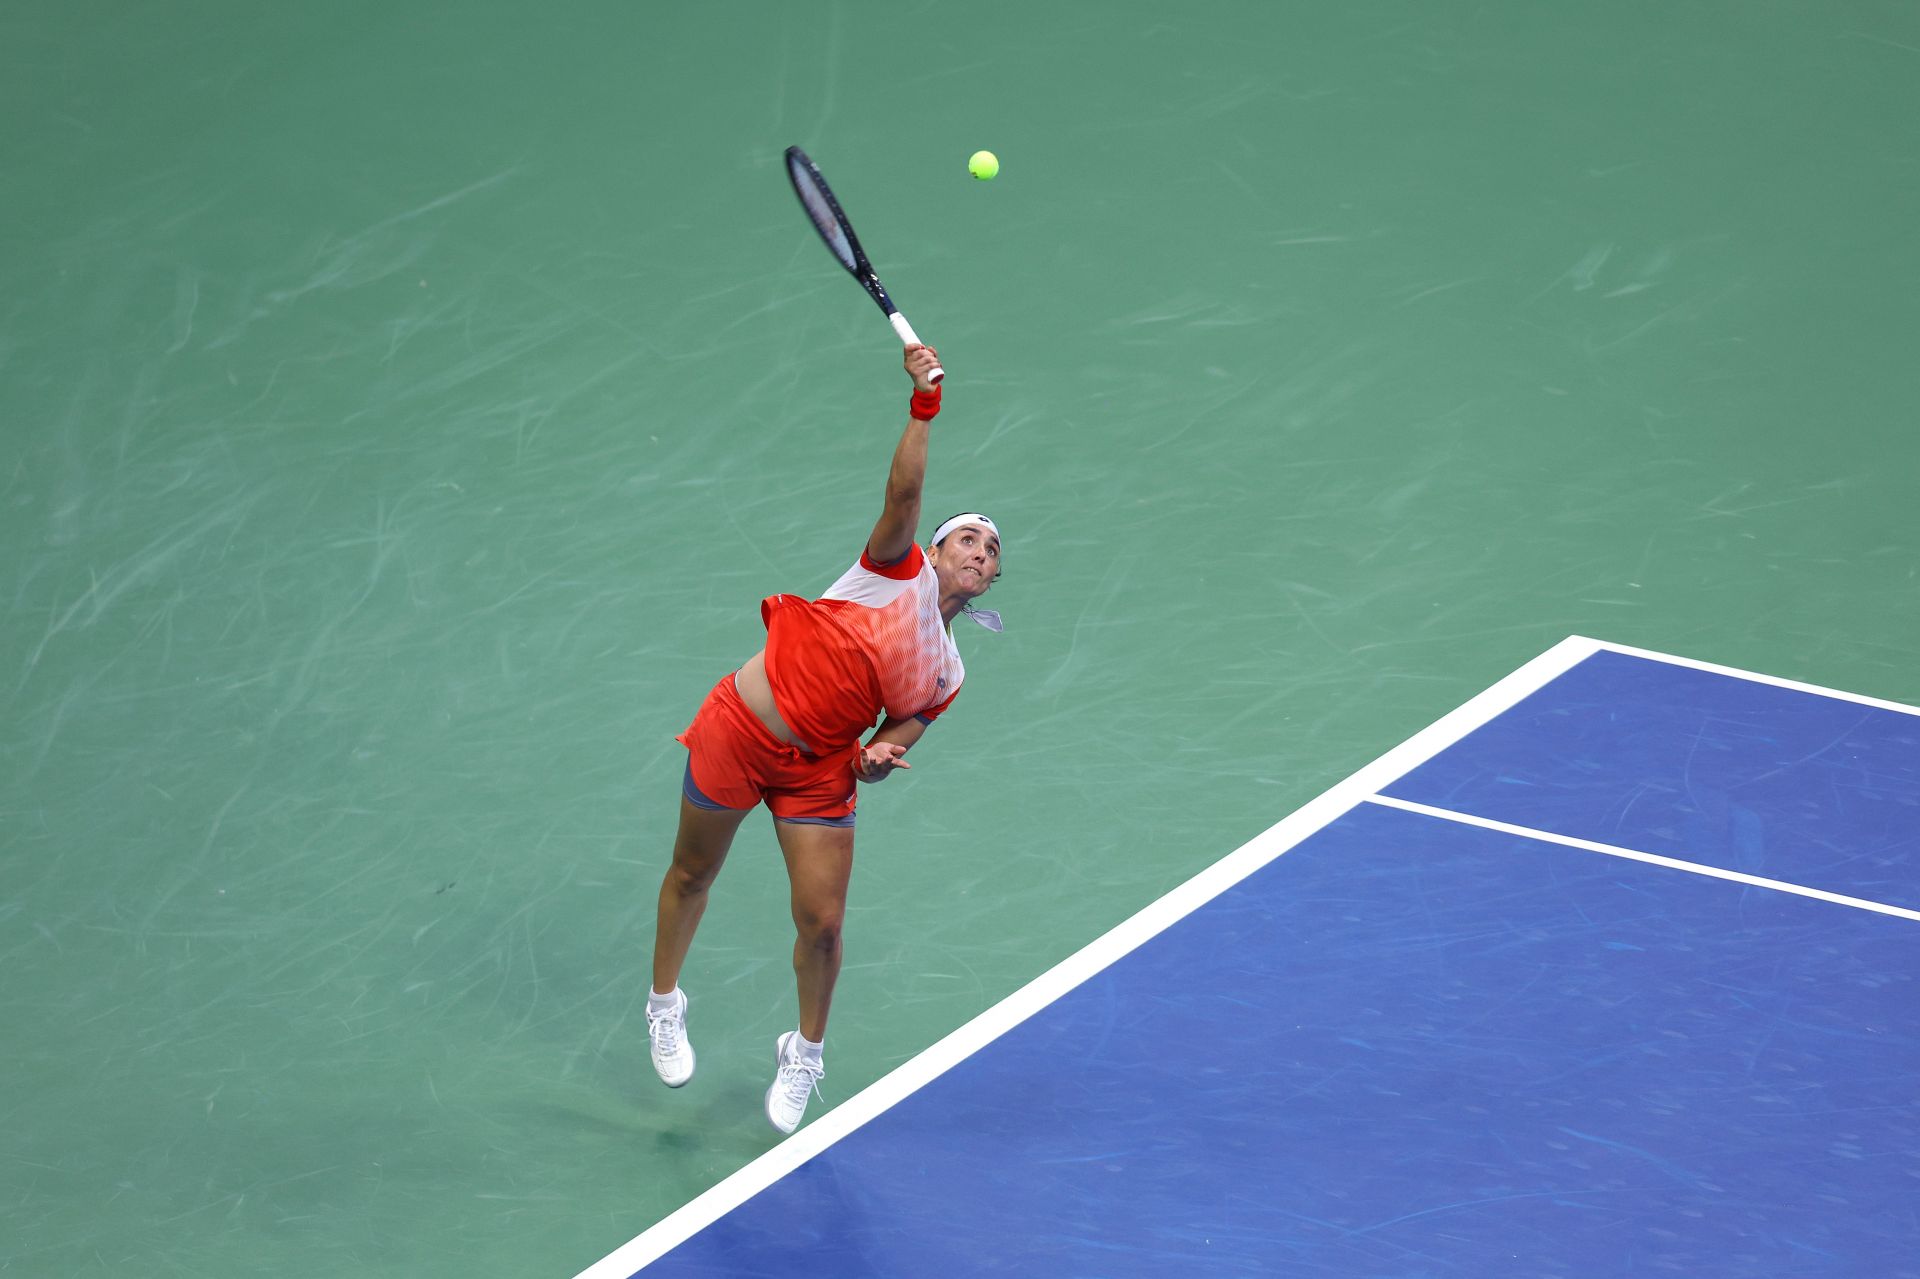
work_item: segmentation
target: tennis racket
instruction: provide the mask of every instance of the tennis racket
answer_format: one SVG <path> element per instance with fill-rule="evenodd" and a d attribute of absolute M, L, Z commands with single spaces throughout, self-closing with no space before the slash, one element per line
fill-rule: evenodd
<path fill-rule="evenodd" d="M 881 309 L 904 344 L 910 346 L 923 344 L 892 301 L 867 258 L 849 220 L 836 199 L 817 165 L 798 146 L 790 146 L 785 152 L 788 174 L 797 196 L 815 228 L 837 261 L 849 272 Z M 936 367 L 929 376 L 929 381 L 937 385 L 944 377 L 944 370 Z"/>

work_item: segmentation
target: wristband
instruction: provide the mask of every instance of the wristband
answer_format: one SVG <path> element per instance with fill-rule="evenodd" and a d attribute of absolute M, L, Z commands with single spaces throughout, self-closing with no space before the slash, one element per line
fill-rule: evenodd
<path fill-rule="evenodd" d="M 915 389 L 910 402 L 910 415 L 913 419 L 929 422 L 939 413 L 941 406 L 941 386 L 937 384 L 929 394 Z"/>

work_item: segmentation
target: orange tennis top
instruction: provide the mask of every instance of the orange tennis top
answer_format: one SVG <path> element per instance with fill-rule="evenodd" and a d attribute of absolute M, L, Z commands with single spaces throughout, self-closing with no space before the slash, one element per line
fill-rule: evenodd
<path fill-rule="evenodd" d="M 765 666 L 778 714 L 814 754 L 827 754 L 858 742 L 883 714 L 898 719 L 918 717 L 929 724 L 951 705 L 964 679 L 964 665 L 939 609 L 938 576 L 917 544 L 898 563 L 880 566 L 865 553 L 820 598 L 810 601 L 786 593 L 765 598 L 760 609 L 768 631 Z"/>

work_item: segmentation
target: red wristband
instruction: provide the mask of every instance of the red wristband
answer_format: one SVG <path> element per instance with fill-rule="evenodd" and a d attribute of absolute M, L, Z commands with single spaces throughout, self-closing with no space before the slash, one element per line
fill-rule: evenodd
<path fill-rule="evenodd" d="M 916 389 L 911 398 L 910 405 L 910 416 L 917 420 L 930 422 L 939 413 L 941 406 L 941 386 L 937 384 L 931 392 L 922 392 Z"/>

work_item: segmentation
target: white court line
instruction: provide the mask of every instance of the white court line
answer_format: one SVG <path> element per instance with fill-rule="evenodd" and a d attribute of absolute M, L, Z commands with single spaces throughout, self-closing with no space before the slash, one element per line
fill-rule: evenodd
<path fill-rule="evenodd" d="M 1367 798 L 1367 802 L 1442 820 L 1683 871 L 1917 921 L 1920 921 L 1920 911 L 1664 856 L 1522 826 L 1375 793 Z"/>
<path fill-rule="evenodd" d="M 577 1275 L 575 1279 L 625 1279 L 805 1163 L 1108 966 L 1270 862 L 1386 786 L 1521 701 L 1596 652 L 1610 651 L 1914 714 L 1920 709 L 1575 636 L 1564 640 L 1366 766 L 906 1062 Z"/>
<path fill-rule="evenodd" d="M 1745 670 L 1603 641 L 1587 641 L 1597 649 L 1689 668 L 1715 674 L 1916 716 L 1920 716 L 1920 707 Z"/>

